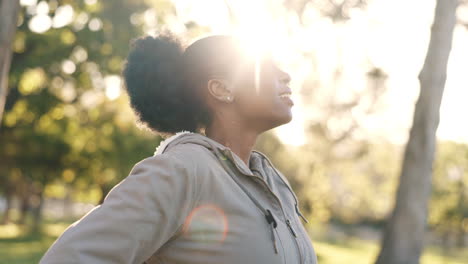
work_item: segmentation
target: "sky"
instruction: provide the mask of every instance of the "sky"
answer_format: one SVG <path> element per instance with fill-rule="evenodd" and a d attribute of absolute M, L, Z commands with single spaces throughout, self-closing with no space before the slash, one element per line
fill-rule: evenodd
<path fill-rule="evenodd" d="M 317 73 L 324 88 L 333 83 L 333 73 L 337 66 L 343 66 L 343 79 L 341 83 L 343 96 L 353 90 L 361 90 L 365 84 L 365 76 L 369 63 L 382 69 L 388 76 L 385 93 L 381 99 L 381 103 L 376 113 L 362 118 L 360 123 L 368 137 L 383 138 L 397 144 L 405 144 L 412 121 L 414 106 L 419 93 L 419 83 L 417 77 L 423 65 L 428 45 L 435 6 L 435 0 L 415 0 L 411 1 L 399 0 L 372 0 L 366 9 L 355 9 L 350 12 L 350 19 L 345 23 L 336 24 L 324 17 L 311 6 L 307 7 L 301 25 L 295 15 L 283 8 L 280 0 L 258 1 L 237 0 L 229 2 L 240 23 L 240 27 L 233 29 L 229 24 L 226 6 L 223 1 L 207 0 L 190 1 L 186 0 L 174 0 L 178 15 L 187 21 L 193 20 L 201 25 L 210 27 L 213 33 L 235 33 L 248 38 L 271 40 L 284 68 L 293 76 L 292 91 L 300 90 L 303 82 L 313 72 Z M 468 66 L 468 29 L 458 25 L 455 30 L 453 46 L 449 61 L 447 81 L 441 109 L 441 120 L 437 134 L 439 139 L 468 142 L 468 122 L 463 122 L 463 113 L 468 113 L 468 106 L 465 102 L 468 97 L 468 74 L 464 73 Z M 274 130 L 281 139 L 288 144 L 299 145 L 307 140 L 302 132 L 303 128 L 303 121 L 314 114 L 300 102 L 299 93 L 293 93 L 294 104 L 293 109 L 293 121 Z M 315 63 L 299 55 L 297 51 L 312 51 L 315 55 Z M 466 8 L 460 8 L 457 16 L 468 22 L 468 12 Z"/>

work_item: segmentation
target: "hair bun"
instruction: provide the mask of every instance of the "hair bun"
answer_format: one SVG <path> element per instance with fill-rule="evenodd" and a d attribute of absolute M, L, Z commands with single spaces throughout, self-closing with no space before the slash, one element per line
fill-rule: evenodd
<path fill-rule="evenodd" d="M 154 37 L 148 36 L 137 39 L 133 42 L 123 72 L 126 88 L 130 98 L 131 105 L 141 122 L 156 132 L 172 134 L 182 130 L 195 131 L 197 128 L 197 123 L 195 118 L 190 118 L 192 113 L 184 105 L 186 101 L 183 85 L 183 72 L 181 66 L 181 62 L 183 50 L 179 40 L 170 34 L 164 34 Z"/>

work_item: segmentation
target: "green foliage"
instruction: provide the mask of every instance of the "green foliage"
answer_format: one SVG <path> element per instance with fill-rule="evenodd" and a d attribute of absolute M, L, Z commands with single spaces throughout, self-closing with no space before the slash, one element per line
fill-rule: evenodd
<path fill-rule="evenodd" d="M 430 205 L 429 223 L 444 237 L 446 244 L 456 244 L 460 246 L 464 246 L 464 237 L 468 230 L 468 145 L 452 142 L 442 142 L 438 144 L 436 156 L 436 162 L 434 168 L 433 189 L 433 193 Z"/>
<path fill-rule="evenodd" d="M 63 1 L 49 0 L 21 8 L 18 30 L 13 45 L 14 51 L 9 81 L 10 92 L 6 104 L 5 115 L 0 126 L 0 178 L 2 185 L 0 192 L 7 196 L 15 195 L 27 201 L 36 194 L 41 199 L 45 187 L 51 184 L 62 183 L 86 190 L 96 186 L 101 190 L 102 196 L 114 185 L 128 174 L 132 166 L 140 160 L 153 154 L 155 147 L 159 144 L 160 138 L 147 132 L 138 130 L 134 125 L 135 119 L 125 96 L 118 96 L 123 87 L 119 76 L 132 39 L 138 37 L 149 29 L 143 19 L 144 13 L 155 5 L 158 9 L 157 19 L 163 25 L 165 16 L 174 12 L 167 1 L 124 0 L 102 1 Z M 67 24 L 54 26 L 41 34 L 33 31 L 39 5 L 48 7 L 45 16 L 55 19 L 61 8 L 73 9 L 72 20 Z M 152 25 L 153 30 L 162 26 Z"/>

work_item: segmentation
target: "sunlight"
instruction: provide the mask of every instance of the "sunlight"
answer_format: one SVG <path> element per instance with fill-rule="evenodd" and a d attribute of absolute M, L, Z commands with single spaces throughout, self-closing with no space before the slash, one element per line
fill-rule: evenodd
<path fill-rule="evenodd" d="M 260 79 L 260 60 L 267 55 L 272 57 L 274 60 L 279 61 L 287 56 L 285 52 L 287 49 L 287 36 L 278 31 L 281 27 L 281 22 L 274 18 L 266 7 L 267 1 L 248 1 L 244 0 L 232 1 L 224 0 L 230 16 L 230 26 L 224 30 L 228 33 L 232 35 L 239 41 L 239 45 L 246 57 L 255 60 L 255 82 L 256 92 L 259 93 Z"/>
<path fill-rule="evenodd" d="M 335 24 L 330 18 L 324 17 L 310 5 L 306 9 L 306 14 L 300 22 L 294 13 L 286 9 L 280 0 L 260 0 L 256 1 L 240 0 L 201 0 L 195 4 L 187 0 L 173 1 L 184 22 L 193 21 L 200 25 L 211 28 L 211 34 L 230 34 L 239 39 L 242 48 L 250 58 L 256 59 L 266 53 L 270 53 L 275 61 L 292 76 L 291 86 L 295 103 L 293 121 L 277 129 L 282 141 L 288 144 L 301 144 L 305 121 L 315 120 L 320 113 L 320 106 L 313 105 L 317 101 L 302 102 L 301 90 L 305 81 L 311 81 L 315 85 L 314 96 L 322 96 L 324 92 L 341 97 L 342 93 L 360 91 L 366 87 L 366 73 L 370 66 L 378 67 L 388 74 L 386 93 L 382 97 L 382 104 L 374 115 L 363 116 L 359 121 L 368 137 L 383 137 L 397 144 L 406 142 L 407 134 L 411 121 L 412 111 L 418 92 L 417 76 L 424 60 L 435 6 L 435 2 L 423 5 L 423 0 L 411 2 L 407 9 L 401 10 L 403 0 L 390 1 L 380 0 L 372 1 L 365 10 L 353 12 L 348 22 Z M 438 133 L 439 138 L 467 141 L 466 128 L 456 124 L 456 119 L 446 118 L 462 111 L 453 102 L 464 94 L 462 76 L 454 71 L 455 68 L 462 69 L 466 52 L 455 43 L 450 63 L 458 65 L 450 67 L 446 88 L 447 92 L 441 110 L 442 119 Z M 465 31 L 455 35 L 456 42 L 462 43 L 463 37 L 468 35 Z M 466 10 L 460 9 L 459 14 L 462 20 L 466 19 Z M 420 19 L 414 21 L 414 9 L 421 14 Z M 342 69 L 341 77 L 336 76 L 337 69 Z M 412 41 L 394 41 L 401 38 Z M 399 20 L 394 20 L 395 14 L 399 16 Z M 400 63 L 404 57 L 405 63 Z"/>
<path fill-rule="evenodd" d="M 37 1 L 38 0 L 20 0 L 20 4 L 23 6 L 29 6 L 36 5 Z"/>
<path fill-rule="evenodd" d="M 233 35 L 240 41 L 239 45 L 248 57 L 255 59 L 255 82 L 256 92 L 258 93 L 260 78 L 260 59 L 264 56 L 269 55 L 280 66 L 289 65 L 284 69 L 289 71 L 294 63 L 292 63 L 297 56 L 293 53 L 298 51 L 293 44 L 301 44 L 300 40 L 294 43 L 294 39 L 291 38 L 285 21 L 274 16 L 269 8 L 267 8 L 271 1 L 250 1 L 244 0 L 230 1 L 226 0 L 226 3 L 229 7 L 234 22 L 230 30 Z M 293 120 L 286 125 L 278 127 L 275 131 L 278 135 L 285 143 L 297 146 L 302 145 L 306 142 L 303 126 L 301 108 L 296 107 L 300 104 L 300 99 L 293 93 L 296 105 L 292 110 L 293 114 Z M 297 91 L 303 82 L 300 80 L 294 80 L 291 85 L 297 86 Z"/>
<path fill-rule="evenodd" d="M 66 4 L 57 8 L 54 15 L 52 24 L 54 28 L 58 28 L 63 27 L 69 24 L 73 21 L 73 17 L 74 13 L 73 8 L 71 5 Z"/>
<path fill-rule="evenodd" d="M 70 60 L 67 59 L 62 62 L 62 71 L 66 74 L 73 74 L 75 72 L 76 68 L 76 66 L 74 62 Z"/>
<path fill-rule="evenodd" d="M 285 19 L 279 19 L 274 16 L 267 7 L 268 1 L 248 1 L 244 0 L 232 1 L 225 1 L 229 5 L 233 22 L 230 29 L 230 33 L 239 39 L 241 47 L 249 57 L 256 59 L 266 55 L 271 55 L 275 61 L 284 61 L 291 55 L 292 45 L 286 24 Z"/>
<path fill-rule="evenodd" d="M 268 41 L 269 43 L 268 37 L 262 38 L 259 37 L 260 34 L 255 34 L 255 29 L 250 27 L 251 33 L 247 30 L 239 30 L 240 34 L 235 34 L 238 39 L 240 48 L 247 58 L 255 59 L 255 90 L 257 94 L 259 93 L 260 83 L 260 74 L 261 70 L 260 65 L 261 60 L 266 54 L 271 53 L 263 47 L 267 47 Z"/>
<path fill-rule="evenodd" d="M 120 96 L 121 92 L 121 87 L 122 83 L 121 78 L 117 75 L 109 75 L 111 76 L 107 76 L 104 78 L 106 90 L 105 91 L 106 97 L 110 100 L 114 100 L 118 98 Z"/>
<path fill-rule="evenodd" d="M 22 228 L 22 226 L 14 224 L 8 224 L 4 225 L 0 225 L 0 239 L 5 239 L 14 238 L 20 236 L 24 231 Z"/>
<path fill-rule="evenodd" d="M 31 31 L 35 32 L 36 33 L 43 33 L 47 31 L 51 28 L 52 24 L 52 20 L 48 15 L 40 14 L 35 16 L 30 20 L 30 21 L 28 25 Z"/>

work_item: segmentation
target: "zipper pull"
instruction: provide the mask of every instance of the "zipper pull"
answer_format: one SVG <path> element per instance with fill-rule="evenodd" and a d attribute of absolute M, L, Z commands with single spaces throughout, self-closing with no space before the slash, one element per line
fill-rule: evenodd
<path fill-rule="evenodd" d="M 296 212 L 306 223 L 310 223 L 309 222 L 302 214 L 299 210 L 298 205 L 296 202 L 295 207 Z"/>
<path fill-rule="evenodd" d="M 267 213 L 266 212 L 265 217 L 269 225 L 272 225 L 273 228 L 276 228 L 277 227 L 277 223 L 273 216 L 273 215 L 269 209 L 266 209 Z"/>
<path fill-rule="evenodd" d="M 293 228 L 291 223 L 289 219 L 286 219 L 286 221 L 287 225 L 294 237 L 297 237 L 297 235 Z"/>

